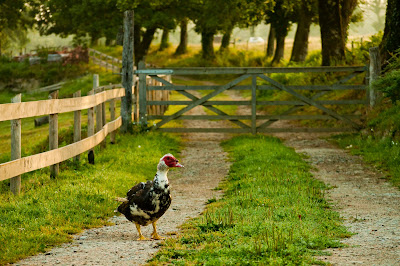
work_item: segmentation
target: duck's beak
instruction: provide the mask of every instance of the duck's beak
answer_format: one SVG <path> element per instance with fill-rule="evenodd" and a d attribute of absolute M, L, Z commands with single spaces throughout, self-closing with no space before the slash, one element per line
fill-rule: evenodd
<path fill-rule="evenodd" d="M 179 167 L 184 168 L 184 166 L 180 164 L 178 160 L 177 159 L 175 166 L 175 167 Z"/>

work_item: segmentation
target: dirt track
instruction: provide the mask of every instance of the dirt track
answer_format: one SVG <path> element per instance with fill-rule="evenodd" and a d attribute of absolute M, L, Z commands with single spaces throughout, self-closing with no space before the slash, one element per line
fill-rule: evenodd
<path fill-rule="evenodd" d="M 298 134 L 276 134 L 285 140 L 285 145 L 295 148 L 296 152 L 307 154 L 308 160 L 315 169 L 313 173 L 315 177 L 334 187 L 328 191 L 327 196 L 344 220 L 344 225 L 355 235 L 341 242 L 349 247 L 327 250 L 333 255 L 319 257 L 320 260 L 336 265 L 400 265 L 400 191 L 383 179 L 383 175 L 364 163 L 360 157 L 351 155 L 345 150 L 340 149 L 320 137 L 324 137 L 328 135 Z"/>
<path fill-rule="evenodd" d="M 344 219 L 345 225 L 356 235 L 342 241 L 350 247 L 330 250 L 333 255 L 321 257 L 320 259 L 338 265 L 360 264 L 365 265 L 400 265 L 400 192 L 382 179 L 382 175 L 363 163 L 359 157 L 352 156 L 319 138 L 324 135 L 294 134 L 275 134 L 285 140 L 285 144 L 309 156 L 308 161 L 315 167 L 314 176 L 333 186 L 328 195 Z M 203 209 L 207 199 L 221 196 L 220 192 L 212 191 L 227 173 L 229 166 L 226 155 L 219 146 L 220 141 L 230 136 L 223 134 L 187 134 L 185 138 L 186 147 L 179 157 L 186 168 L 182 171 L 171 171 L 169 176 L 171 180 L 173 199 L 172 206 L 159 221 L 158 226 L 161 235 L 175 235 L 179 226 L 188 218 L 197 216 Z M 124 218 L 119 216 L 111 219 L 116 225 L 88 230 L 76 236 L 74 241 L 46 253 L 19 262 L 18 265 L 111 265 L 139 265 L 145 263 L 157 250 L 159 241 L 135 241 L 138 235 L 133 225 Z M 204 126 L 195 121 L 189 121 L 187 127 Z M 144 236 L 149 236 L 152 228 L 148 227 L 143 230 Z M 203 110 L 197 108 L 190 114 L 203 114 Z M 206 125 L 212 127 L 217 125 L 212 123 Z"/>

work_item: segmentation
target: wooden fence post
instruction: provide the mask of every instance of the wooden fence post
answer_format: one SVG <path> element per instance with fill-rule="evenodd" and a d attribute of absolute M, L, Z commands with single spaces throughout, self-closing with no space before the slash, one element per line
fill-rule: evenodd
<path fill-rule="evenodd" d="M 147 105 L 146 101 L 147 95 L 146 82 L 146 74 L 139 74 L 139 123 L 142 127 L 147 125 Z M 138 66 L 138 70 L 142 70 L 145 69 L 145 62 L 141 61 Z"/>
<path fill-rule="evenodd" d="M 49 117 L 49 150 L 57 149 L 58 147 L 58 114 L 50 114 Z M 55 164 L 50 166 L 50 174 L 51 178 L 54 178 L 58 176 L 59 170 L 59 164 Z M 49 99 L 58 99 L 59 92 L 58 90 L 53 92 L 49 94 Z"/>
<path fill-rule="evenodd" d="M 109 57 L 105 56 L 105 62 L 104 60 L 105 64 L 106 72 L 108 71 L 108 58 Z"/>
<path fill-rule="evenodd" d="M 21 159 L 21 119 L 17 119 L 15 120 L 11 120 L 11 160 Z M 12 192 L 14 195 L 18 195 L 20 193 L 21 185 L 21 175 L 17 176 L 16 176 L 11 179 L 10 188 Z M 13 103 L 20 103 L 21 101 L 21 94 L 17 94 L 11 101 Z"/>
<path fill-rule="evenodd" d="M 74 111 L 74 142 L 77 142 L 81 140 L 81 110 L 77 110 L 79 111 Z M 76 92 L 73 95 L 74 98 L 78 98 L 81 97 L 81 92 L 80 90 Z M 74 162 L 77 163 L 78 163 L 80 159 L 80 155 L 78 155 L 74 157 Z"/>
<path fill-rule="evenodd" d="M 106 102 L 104 102 L 100 105 L 102 105 L 102 126 L 103 128 L 106 123 Z M 102 88 L 101 92 L 104 92 L 105 90 L 105 88 Z"/>
<path fill-rule="evenodd" d="M 373 47 L 369 49 L 370 58 L 369 75 L 369 104 L 370 108 L 374 107 L 377 101 L 377 94 L 376 90 L 373 85 L 373 82 L 379 78 L 381 71 L 381 61 L 378 47 Z"/>
<path fill-rule="evenodd" d="M 254 75 L 252 77 L 252 87 L 251 85 L 252 95 L 251 101 L 252 109 L 251 113 L 252 115 L 251 126 L 252 130 L 252 134 L 256 134 L 257 133 L 256 122 L 256 91 L 257 81 L 257 77 L 258 76 Z"/>
<path fill-rule="evenodd" d="M 93 136 L 94 134 L 95 125 L 94 118 L 94 107 L 88 109 L 88 128 L 87 133 L 88 137 Z M 98 87 L 99 83 L 98 74 L 94 74 L 93 77 L 93 89 L 87 93 L 89 94 L 87 95 L 94 95 L 94 89 Z M 94 153 L 94 149 L 90 149 L 88 152 L 88 161 L 90 164 L 94 164 L 94 157 L 95 159 Z"/>
<path fill-rule="evenodd" d="M 95 108 L 96 120 L 96 133 L 102 130 L 103 126 L 103 103 L 99 103 Z M 95 95 L 96 94 L 102 92 L 102 89 L 98 88 L 99 86 L 99 78 L 98 74 L 96 74 L 96 78 L 94 77 L 93 86 L 97 85 L 96 86 L 96 88 L 94 88 Z M 104 140 L 101 144 L 101 147 L 105 148 L 104 147 Z M 94 80 L 96 79 L 96 81 Z"/>
<path fill-rule="evenodd" d="M 114 121 L 115 119 L 115 99 L 111 99 L 110 102 L 110 107 L 109 105 L 110 111 L 110 115 L 111 121 Z M 116 132 L 114 131 L 113 130 L 110 134 L 110 141 L 113 145 L 115 142 L 115 136 Z"/>
<path fill-rule="evenodd" d="M 105 103 L 100 103 L 100 104 L 96 106 L 95 110 L 96 116 L 96 133 L 102 130 L 102 129 L 105 124 Z M 100 93 L 104 91 L 104 88 L 97 88 L 96 90 L 95 88 L 95 93 Z M 105 140 L 101 142 L 101 147 L 104 148 L 106 147 L 106 140 Z"/>

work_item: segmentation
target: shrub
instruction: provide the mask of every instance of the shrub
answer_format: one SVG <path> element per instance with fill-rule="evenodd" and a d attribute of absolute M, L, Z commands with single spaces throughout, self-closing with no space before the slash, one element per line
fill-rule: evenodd
<path fill-rule="evenodd" d="M 376 81 L 375 81 L 373 85 L 379 90 L 383 92 L 385 96 L 389 98 L 393 102 L 391 103 L 396 103 L 396 101 L 400 100 L 400 70 L 394 70 L 387 73 Z"/>

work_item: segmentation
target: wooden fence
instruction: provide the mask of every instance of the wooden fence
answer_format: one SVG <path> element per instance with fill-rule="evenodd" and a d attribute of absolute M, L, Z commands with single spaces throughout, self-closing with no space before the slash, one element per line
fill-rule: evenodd
<path fill-rule="evenodd" d="M 4 180 L 11 179 L 11 191 L 15 194 L 19 194 L 21 185 L 21 174 L 27 173 L 35 170 L 50 166 L 51 177 L 58 176 L 58 164 L 71 158 L 78 162 L 80 154 L 89 151 L 88 158 L 90 163 L 94 163 L 94 157 L 93 148 L 100 144 L 105 145 L 104 139 L 110 134 L 110 142 L 115 143 L 115 130 L 121 126 L 122 120 L 120 116 L 116 118 L 116 101 L 125 95 L 125 90 L 121 88 L 121 84 L 114 84 L 106 86 L 99 86 L 99 79 L 96 73 L 93 79 L 93 89 L 89 92 L 87 96 L 81 96 L 81 91 L 74 92 L 73 98 L 58 99 L 58 90 L 50 93 L 48 100 L 35 101 L 29 102 L 21 102 L 21 93 L 13 98 L 10 104 L 0 104 L 0 121 L 11 121 L 11 161 L 0 164 L 0 181 Z M 26 118 L 40 116 L 49 115 L 49 151 L 21 158 L 21 119 Z M 74 112 L 74 132 L 73 143 L 60 148 L 58 146 L 58 113 Z M 87 138 L 81 140 L 81 111 L 88 109 Z M 138 121 L 138 90 L 133 85 L 133 105 L 132 120 Z M 165 91 L 153 92 L 149 91 L 146 97 L 156 100 L 169 100 L 169 92 Z M 162 115 L 167 109 L 166 105 L 148 106 L 149 112 L 155 115 Z M 108 104 L 111 120 L 106 124 L 106 104 Z M 152 81 L 149 77 L 147 81 L 149 85 L 161 85 L 161 83 Z M 163 77 L 170 81 L 170 77 Z"/>
<path fill-rule="evenodd" d="M 121 126 L 121 117 L 115 118 L 115 101 L 125 95 L 125 90 L 118 85 L 98 86 L 98 75 L 94 75 L 94 86 L 87 96 L 80 97 L 80 90 L 74 94 L 74 98 L 58 99 L 58 90 L 50 93 L 49 100 L 45 100 L 29 102 L 21 102 L 21 94 L 15 96 L 10 104 L 0 104 L 0 121 L 4 121 L 11 120 L 11 161 L 0 164 L 0 180 L 11 179 L 11 189 L 14 194 L 18 194 L 20 190 L 21 179 L 20 175 L 32 171 L 49 166 L 53 177 L 58 176 L 58 163 L 74 157 L 78 161 L 80 154 L 92 149 L 99 144 L 111 133 L 111 143 L 115 138 L 113 132 Z M 49 114 L 49 151 L 21 158 L 21 119 L 31 117 L 40 116 Z M 58 148 L 58 113 L 74 112 L 74 143 Z M 81 110 L 88 109 L 88 137 L 81 140 Z M 106 124 L 105 117 L 105 105 L 108 102 L 110 111 L 111 121 Z"/>
<path fill-rule="evenodd" d="M 106 71 L 110 70 L 114 73 L 119 73 L 122 66 L 122 60 L 119 59 L 108 55 L 98 51 L 94 49 L 89 48 L 89 57 L 94 61 L 92 62 L 103 67 L 107 70 Z"/>

